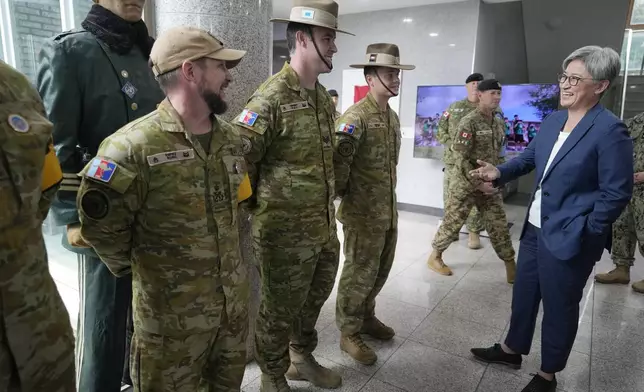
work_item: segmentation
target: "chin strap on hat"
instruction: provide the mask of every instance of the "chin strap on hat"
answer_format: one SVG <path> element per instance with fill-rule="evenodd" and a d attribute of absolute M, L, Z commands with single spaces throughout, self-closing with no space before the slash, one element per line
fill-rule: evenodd
<path fill-rule="evenodd" d="M 333 69 L 333 65 L 327 61 L 321 53 L 320 51 L 313 35 L 313 30 L 311 26 L 307 26 L 307 29 L 313 43 L 315 49 L 319 57 L 325 64 L 329 69 L 330 71 Z"/>
<path fill-rule="evenodd" d="M 381 78 L 378 72 L 376 70 L 376 75 L 378 79 L 388 92 L 394 97 L 398 96 L 398 94 L 394 93 L 388 86 Z"/>

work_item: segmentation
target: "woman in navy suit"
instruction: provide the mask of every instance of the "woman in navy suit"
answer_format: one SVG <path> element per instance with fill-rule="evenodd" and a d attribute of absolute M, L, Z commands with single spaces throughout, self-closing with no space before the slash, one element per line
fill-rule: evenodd
<path fill-rule="evenodd" d="M 471 172 L 472 176 L 483 179 L 482 191 L 492 192 L 501 185 L 536 170 L 536 180 L 532 200 L 522 232 L 515 283 L 513 289 L 512 313 L 509 331 L 504 343 L 487 348 L 475 348 L 470 351 L 477 359 L 490 363 L 500 363 L 515 368 L 521 367 L 522 355 L 529 354 L 540 302 L 543 301 L 541 369 L 522 392 L 555 392 L 557 384 L 555 373 L 564 370 L 576 336 L 579 316 L 579 305 L 585 285 L 596 261 L 600 259 L 604 249 L 610 243 L 611 227 L 629 201 L 633 186 L 632 143 L 624 123 L 599 104 L 600 99 L 618 75 L 621 67 L 619 55 L 613 49 L 589 46 L 574 51 L 563 63 L 563 72 L 559 77 L 561 110 L 544 119 L 539 133 L 520 156 L 498 167 L 480 161 L 480 168 Z"/>

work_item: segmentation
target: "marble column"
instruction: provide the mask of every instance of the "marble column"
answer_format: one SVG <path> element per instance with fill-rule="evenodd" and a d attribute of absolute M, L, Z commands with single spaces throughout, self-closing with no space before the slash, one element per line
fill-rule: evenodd
<path fill-rule="evenodd" d="M 240 113 L 248 99 L 260 84 L 270 76 L 270 67 L 273 29 L 269 21 L 272 11 L 272 0 L 154 0 L 154 25 L 157 35 L 172 27 L 184 25 L 197 27 L 208 30 L 228 47 L 247 51 L 246 57 L 232 71 L 233 82 L 227 90 L 228 113 L 222 115 L 224 119 L 231 120 Z M 260 283 L 258 267 L 251 248 L 249 214 L 244 210 L 240 215 L 240 223 L 242 255 L 248 266 L 251 283 L 250 324 L 248 343 L 248 360 L 253 359 L 255 321 L 259 305 L 259 295 Z"/>

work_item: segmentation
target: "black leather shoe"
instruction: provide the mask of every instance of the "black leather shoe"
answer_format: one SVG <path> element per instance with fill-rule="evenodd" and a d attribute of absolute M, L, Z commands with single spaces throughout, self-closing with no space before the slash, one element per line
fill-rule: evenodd
<path fill-rule="evenodd" d="M 522 357 L 520 354 L 508 354 L 503 351 L 501 345 L 497 343 L 493 346 L 488 348 L 472 348 L 471 351 L 475 358 L 481 361 L 488 363 L 502 364 L 510 367 L 514 369 L 521 369 Z"/>
<path fill-rule="evenodd" d="M 536 373 L 533 378 L 529 384 L 521 392 L 556 392 L 557 384 L 556 376 L 552 381 L 548 381 Z"/>

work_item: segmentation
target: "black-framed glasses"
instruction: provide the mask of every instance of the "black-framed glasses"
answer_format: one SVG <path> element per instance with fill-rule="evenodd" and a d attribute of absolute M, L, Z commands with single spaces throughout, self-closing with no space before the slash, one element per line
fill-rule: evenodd
<path fill-rule="evenodd" d="M 571 86 L 576 86 L 580 83 L 578 82 L 585 80 L 589 80 L 593 81 L 595 79 L 591 78 L 584 78 L 576 76 L 569 76 L 564 73 L 560 73 L 562 74 L 558 74 L 558 81 L 560 84 L 564 84 L 567 80 Z"/>

